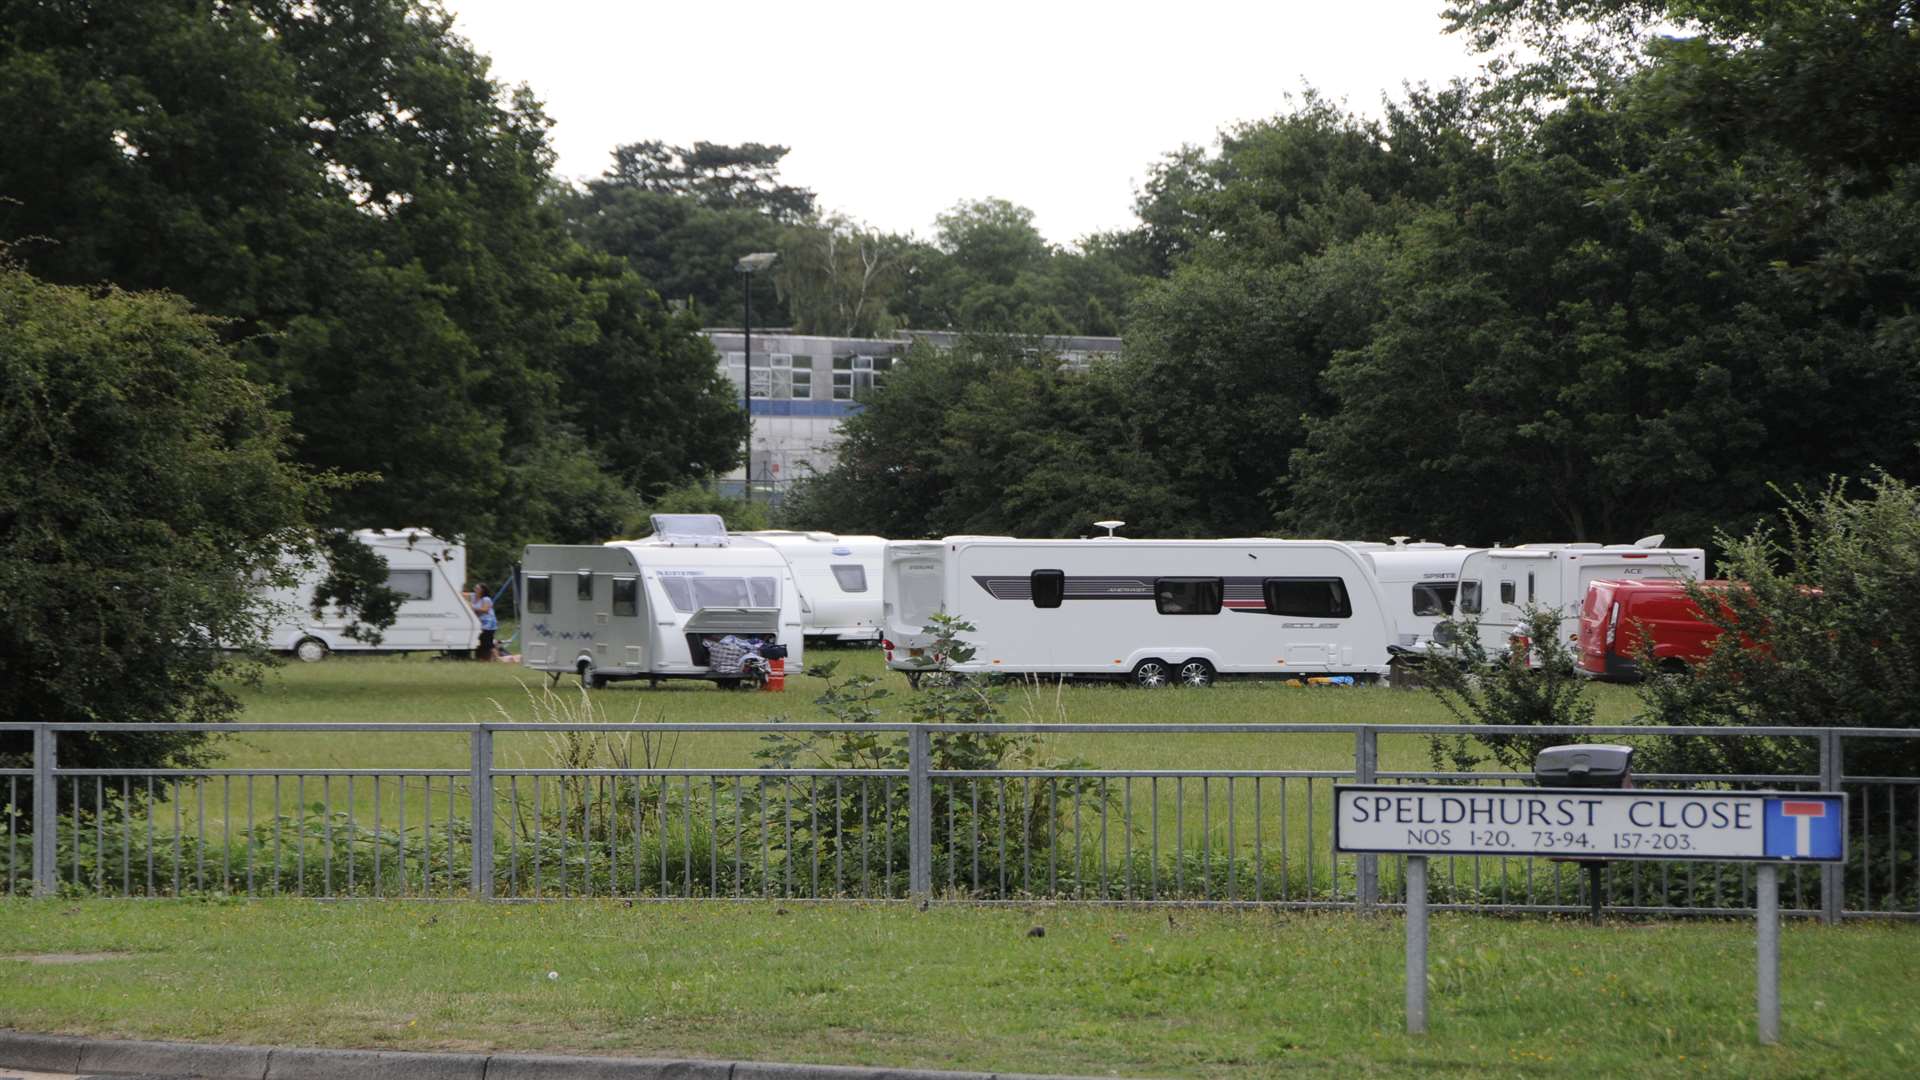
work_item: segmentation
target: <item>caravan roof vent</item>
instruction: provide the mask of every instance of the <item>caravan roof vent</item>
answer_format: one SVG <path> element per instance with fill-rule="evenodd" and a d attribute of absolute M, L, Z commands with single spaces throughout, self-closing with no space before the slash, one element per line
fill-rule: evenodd
<path fill-rule="evenodd" d="M 729 539 L 723 519 L 717 514 L 655 514 L 650 517 L 655 542 L 703 546 L 728 546 Z"/>
<path fill-rule="evenodd" d="M 1663 534 L 1654 534 L 1639 539 L 1634 542 L 1633 547 L 1647 549 L 1659 549 L 1664 543 L 1667 537 Z"/>
<path fill-rule="evenodd" d="M 1127 524 L 1123 521 L 1115 520 L 1103 520 L 1092 523 L 1097 527 L 1103 528 L 1107 531 L 1107 535 L 1111 537 L 1115 535 L 1115 530 Z"/>

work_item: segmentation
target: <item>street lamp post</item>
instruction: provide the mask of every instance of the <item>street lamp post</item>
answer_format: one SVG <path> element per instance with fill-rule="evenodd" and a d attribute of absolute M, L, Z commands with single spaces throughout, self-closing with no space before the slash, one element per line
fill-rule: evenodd
<path fill-rule="evenodd" d="M 774 252 L 746 254 L 737 261 L 736 268 L 742 275 L 744 304 L 743 323 L 743 347 L 745 359 L 745 378 L 743 388 L 744 406 L 749 419 L 745 465 L 744 499 L 751 501 L 753 417 L 751 403 L 752 360 L 751 345 L 751 286 L 753 273 L 769 269 L 779 256 Z"/>

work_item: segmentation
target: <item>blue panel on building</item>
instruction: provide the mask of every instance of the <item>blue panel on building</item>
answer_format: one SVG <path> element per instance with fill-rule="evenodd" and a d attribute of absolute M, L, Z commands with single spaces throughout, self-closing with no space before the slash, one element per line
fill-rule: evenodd
<path fill-rule="evenodd" d="M 861 406 L 856 402 L 840 400 L 778 400 L 756 399 L 751 402 L 751 415 L 756 416 L 808 417 L 840 418 L 852 415 L 860 410 Z"/>

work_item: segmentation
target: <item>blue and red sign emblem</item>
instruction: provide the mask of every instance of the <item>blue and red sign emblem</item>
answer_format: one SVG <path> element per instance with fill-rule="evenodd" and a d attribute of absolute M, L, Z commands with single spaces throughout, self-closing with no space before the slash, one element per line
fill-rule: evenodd
<path fill-rule="evenodd" d="M 1779 796 L 1767 798 L 1763 819 L 1765 856 L 1771 858 L 1833 861 L 1842 858 L 1844 853 L 1844 799 L 1834 796 Z"/>

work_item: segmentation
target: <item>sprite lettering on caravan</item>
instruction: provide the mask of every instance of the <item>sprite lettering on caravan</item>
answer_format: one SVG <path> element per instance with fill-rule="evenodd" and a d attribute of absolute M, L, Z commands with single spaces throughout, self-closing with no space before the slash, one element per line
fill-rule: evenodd
<path fill-rule="evenodd" d="M 1336 791 L 1336 846 L 1341 851 L 1525 855 L 1569 855 L 1589 858 L 1826 859 L 1842 846 L 1843 802 L 1839 796 L 1748 792 L 1676 792 L 1549 789 L 1463 790 L 1459 788 L 1342 785 Z"/>

